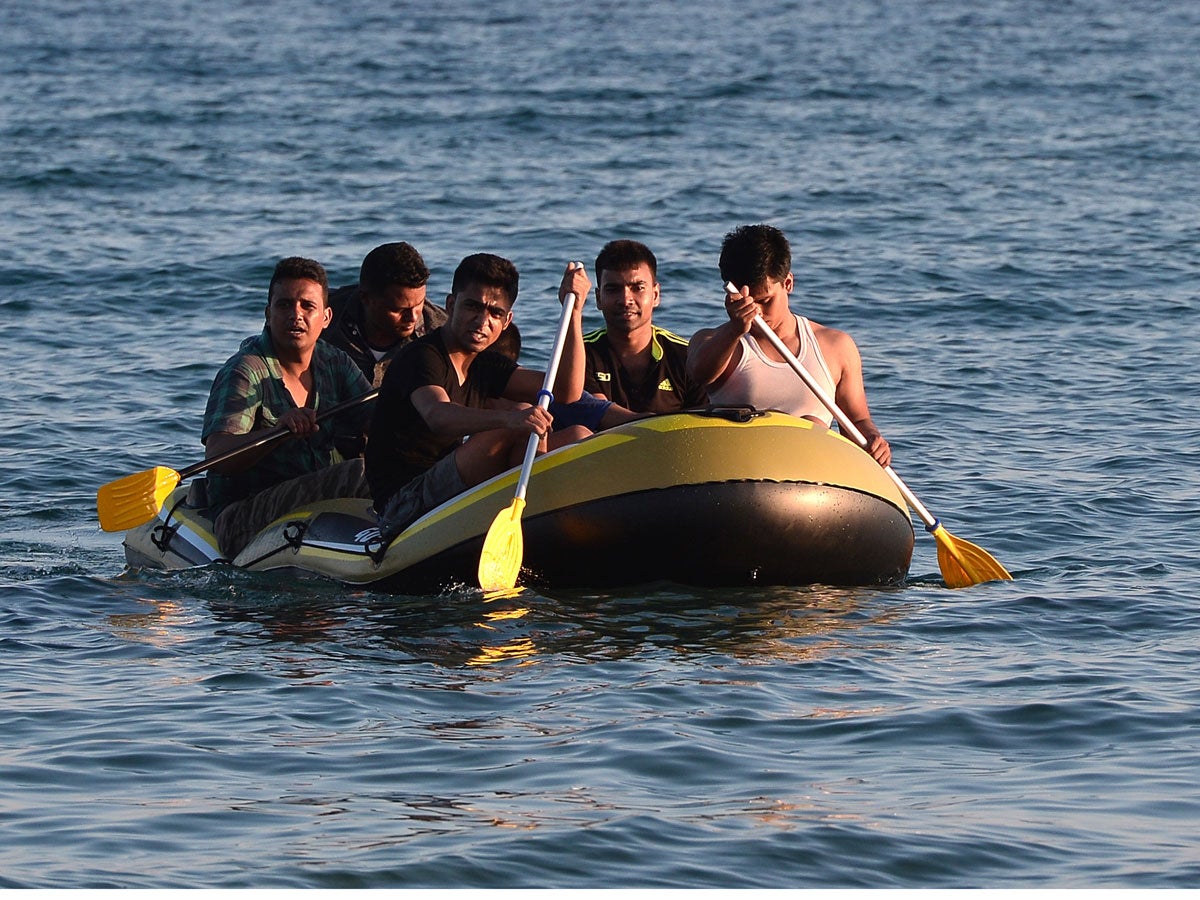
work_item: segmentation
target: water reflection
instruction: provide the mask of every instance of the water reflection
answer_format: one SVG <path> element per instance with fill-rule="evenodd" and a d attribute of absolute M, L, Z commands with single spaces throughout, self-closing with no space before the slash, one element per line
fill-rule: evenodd
<path fill-rule="evenodd" d="M 522 638 L 509 641 L 500 645 L 486 645 L 481 647 L 479 653 L 467 661 L 468 666 L 484 666 L 517 660 L 523 661 L 522 665 L 533 661 L 531 658 L 539 654 L 539 648 L 533 641 L 527 638 Z"/>
<path fill-rule="evenodd" d="M 831 588 L 825 587 L 736 589 L 685 589 L 666 587 L 648 593 L 626 594 L 576 592 L 555 594 L 556 605 L 546 612 L 573 626 L 559 634 L 553 651 L 586 659 L 612 658 L 652 647 L 680 654 L 722 654 L 741 659 L 799 660 L 818 656 L 844 644 L 843 636 L 863 628 L 889 623 L 903 615 L 904 604 L 898 603 L 900 589 Z"/>
<path fill-rule="evenodd" d="M 115 613 L 105 616 L 105 624 L 111 633 L 122 640 L 143 643 L 162 648 L 183 642 L 186 638 L 186 627 L 195 621 L 194 615 L 187 611 L 183 603 L 172 600 L 159 600 L 144 597 L 139 599 L 143 606 L 142 610 L 132 613 Z"/>
<path fill-rule="evenodd" d="M 838 651 L 855 631 L 894 622 L 910 608 L 902 588 L 807 588 L 707 589 L 669 585 L 617 591 L 520 591 L 501 597 L 486 597 L 476 589 L 462 587 L 433 596 L 384 596 L 315 579 L 287 580 L 224 569 L 184 585 L 204 603 L 217 623 L 236 627 L 236 634 L 294 647 L 301 644 L 317 656 L 403 664 L 432 664 L 449 669 L 500 667 L 543 660 L 606 661 L 651 651 L 683 655 L 720 654 L 747 660 L 803 661 Z"/>

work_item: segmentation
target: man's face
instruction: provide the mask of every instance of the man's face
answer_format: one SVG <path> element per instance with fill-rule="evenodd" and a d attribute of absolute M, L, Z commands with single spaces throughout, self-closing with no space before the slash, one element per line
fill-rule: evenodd
<path fill-rule="evenodd" d="M 364 316 L 368 339 L 385 346 L 400 340 L 411 338 L 422 320 L 423 310 L 426 299 L 426 286 L 412 287 L 390 285 L 383 292 L 364 292 Z"/>
<path fill-rule="evenodd" d="M 272 289 L 266 312 L 267 326 L 276 350 L 296 352 L 309 351 L 314 347 L 321 333 L 328 326 L 333 313 L 326 304 L 324 293 L 321 285 L 314 281 L 302 278 L 291 278 L 278 280 Z"/>
<path fill-rule="evenodd" d="M 774 319 L 783 319 L 788 309 L 788 298 L 794 284 L 792 275 L 790 271 L 781 282 L 768 277 L 758 284 L 750 286 L 750 295 L 761 308 L 761 314 L 773 327 L 777 324 Z"/>
<path fill-rule="evenodd" d="M 510 302 L 507 294 L 502 288 L 469 284 L 456 295 L 449 295 L 447 300 L 448 326 L 459 349 L 477 353 L 491 346 L 511 321 L 512 316 Z"/>
<path fill-rule="evenodd" d="M 620 270 L 603 269 L 600 273 L 597 304 L 604 317 L 607 327 L 613 331 L 628 333 L 651 325 L 653 310 L 659 303 L 660 289 L 647 264 L 640 263 L 630 269 Z"/>

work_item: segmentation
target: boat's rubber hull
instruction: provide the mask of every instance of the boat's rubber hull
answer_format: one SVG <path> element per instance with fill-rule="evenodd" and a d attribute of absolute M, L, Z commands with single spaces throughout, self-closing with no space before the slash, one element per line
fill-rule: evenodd
<path fill-rule="evenodd" d="M 523 583 L 557 587 L 619 586 L 661 581 L 700 585 L 888 584 L 903 580 L 911 560 L 914 533 L 903 499 L 882 470 L 857 446 L 808 422 L 769 412 L 743 421 L 696 415 L 663 416 L 632 423 L 537 459 L 521 524 L 524 536 Z M 263 531 L 233 563 L 252 570 L 294 568 L 386 592 L 422 593 L 450 586 L 474 584 L 483 537 L 495 516 L 511 503 L 518 472 L 514 469 L 433 510 L 385 548 L 372 541 L 374 522 L 367 500 L 336 500 L 294 511 Z M 204 512 L 180 504 L 161 521 L 126 534 L 127 557 L 132 565 L 193 566 L 217 555 Z M 165 526 L 180 529 L 164 542 Z M 157 524 L 159 538 L 151 541 L 149 531 Z"/>
<path fill-rule="evenodd" d="M 609 587 L 662 581 L 711 586 L 832 584 L 839 585 L 895 583 L 905 578 L 911 559 L 913 533 L 909 518 L 879 498 L 846 488 L 794 483 L 741 482 L 682 486 L 603 499 L 523 519 L 525 549 L 523 583 L 560 587 Z M 459 582 L 472 583 L 483 543 L 475 539 L 415 565 L 379 585 L 383 589 L 434 588 L 452 571 Z"/>

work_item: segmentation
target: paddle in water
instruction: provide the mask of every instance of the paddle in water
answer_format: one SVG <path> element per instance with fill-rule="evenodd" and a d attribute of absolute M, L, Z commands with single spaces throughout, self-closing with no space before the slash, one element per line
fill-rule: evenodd
<path fill-rule="evenodd" d="M 157 515 L 166 499 L 182 480 L 251 450 L 284 438 L 292 433 L 285 427 L 279 426 L 262 433 L 257 439 L 177 472 L 167 467 L 159 466 L 123 477 L 102 486 L 97 492 L 97 512 L 102 529 L 109 532 L 124 531 L 140 526 Z M 318 413 L 317 420 L 322 420 L 374 399 L 379 394 L 377 389 L 337 405 Z"/>
<path fill-rule="evenodd" d="M 939 567 L 946 585 L 951 588 L 961 588 L 988 581 L 1013 579 L 1011 574 L 989 553 L 976 545 L 950 534 L 919 500 L 889 465 L 883 467 L 885 472 L 897 486 L 907 503 L 915 510 L 929 532 L 936 540 Z M 755 315 L 753 323 L 836 419 L 843 434 L 850 436 L 865 449 L 868 443 L 861 432 L 796 357 L 760 315 Z M 725 290 L 735 296 L 740 292 L 732 283 L 726 283 Z"/>
<path fill-rule="evenodd" d="M 523 536 L 521 519 L 526 503 L 525 498 L 533 464 L 537 454 L 540 435 L 530 434 L 513 501 L 495 517 L 484 539 L 478 570 L 479 585 L 486 593 L 513 590 L 523 561 Z M 548 407 L 552 399 L 551 389 L 555 381 L 576 298 L 575 294 L 569 292 L 565 298 L 542 389 L 538 394 L 537 405 L 544 409 Z"/>

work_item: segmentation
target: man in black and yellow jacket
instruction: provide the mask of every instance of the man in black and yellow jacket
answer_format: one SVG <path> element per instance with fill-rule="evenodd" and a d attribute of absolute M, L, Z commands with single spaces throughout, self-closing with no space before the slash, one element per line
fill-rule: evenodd
<path fill-rule="evenodd" d="M 637 241 L 622 239 L 606 243 L 596 260 L 597 303 L 607 327 L 585 334 L 585 391 L 635 413 L 662 414 L 703 406 L 707 401 L 703 387 L 694 383 L 686 374 L 687 340 L 653 323 L 653 311 L 660 303 L 660 287 L 657 281 L 657 259 L 647 246 Z"/>

